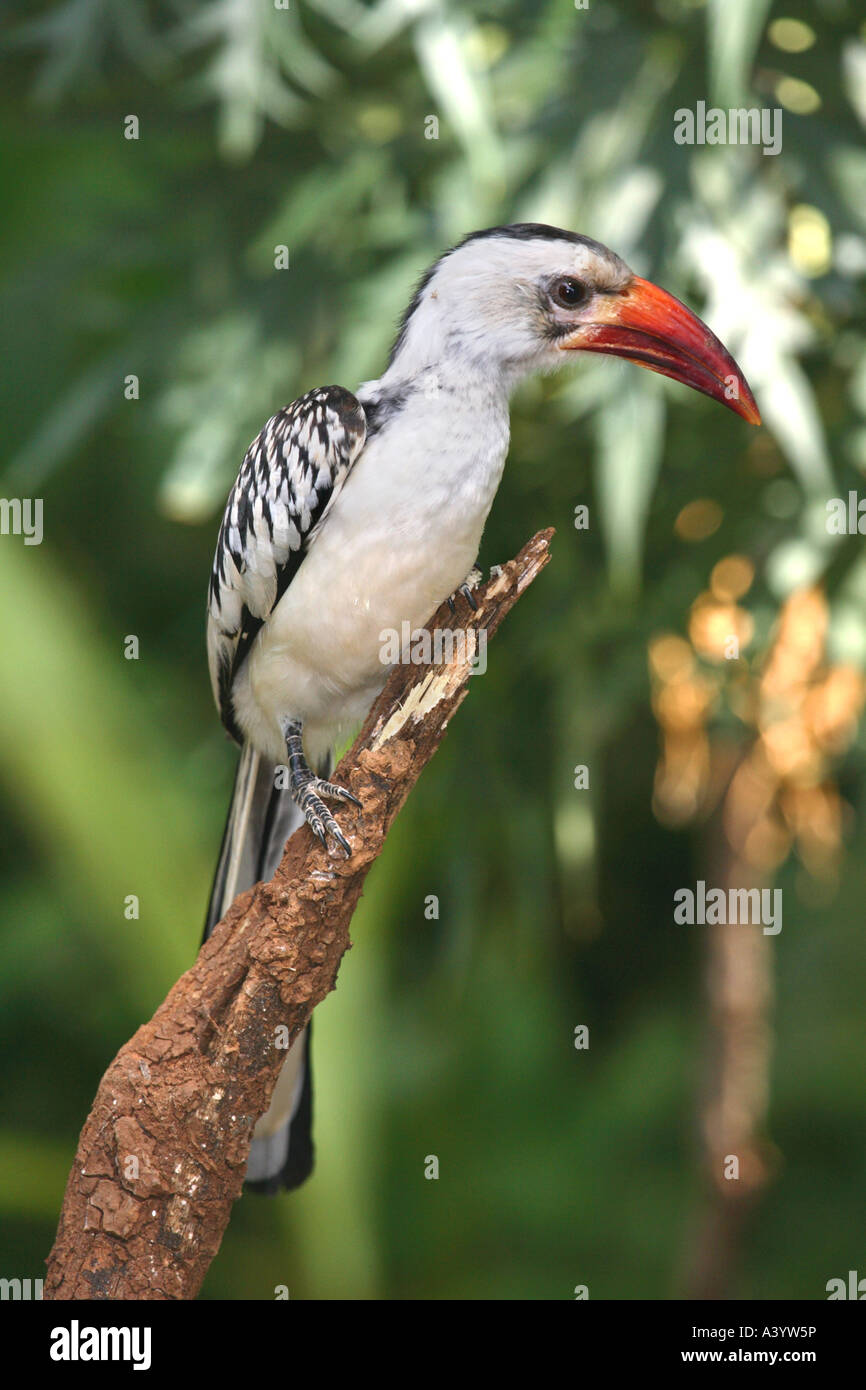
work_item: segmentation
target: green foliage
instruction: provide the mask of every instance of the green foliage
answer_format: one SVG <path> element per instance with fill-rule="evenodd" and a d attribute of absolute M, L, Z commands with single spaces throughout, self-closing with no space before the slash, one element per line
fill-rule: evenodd
<path fill-rule="evenodd" d="M 414 279 L 445 246 L 479 225 L 546 220 L 593 235 L 703 312 L 743 366 L 765 415 L 762 434 L 666 380 L 605 360 L 522 389 L 515 403 L 511 459 L 484 541 L 482 564 L 509 558 L 536 527 L 557 526 L 553 563 L 515 611 L 369 880 L 337 991 L 316 1016 L 317 1176 L 291 1201 L 241 1204 L 205 1287 L 207 1297 L 269 1298 L 281 1283 L 295 1296 L 565 1298 L 582 1282 L 594 1297 L 676 1297 L 701 1188 L 695 1135 L 703 1020 L 700 930 L 673 926 L 672 891 L 696 878 L 696 845 L 652 818 L 657 732 L 649 708 L 646 643 L 659 630 L 680 631 L 716 560 L 742 552 L 758 567 L 750 604 L 763 633 L 798 583 L 827 576 L 835 656 L 866 664 L 863 541 L 827 536 L 824 500 L 861 485 L 866 463 L 864 37 L 853 2 L 777 5 L 690 0 L 495 0 L 491 3 L 223 0 L 70 0 L 28 4 L 6 28 L 3 266 L 5 495 L 45 498 L 45 544 L 0 536 L 5 619 L 0 688 L 0 767 L 5 835 L 0 1182 L 5 1274 L 38 1277 L 79 1129 L 104 1066 L 195 954 L 233 768 L 206 684 L 202 607 L 220 509 L 247 443 L 271 412 L 312 385 L 377 376 Z M 866 890 L 862 741 L 839 774 L 852 811 L 838 885 L 825 899 L 797 864 L 786 865 L 770 1131 L 785 1160 L 750 1233 L 732 1296 L 822 1297 L 826 1281 L 863 1261 L 855 1222 L 863 1186 L 862 904 Z M 675 144 L 674 111 L 700 102 L 784 107 L 783 152 Z M 720 503 L 722 524 L 698 543 L 674 532 L 680 510 L 697 497 Z M 781 16 L 806 21 L 816 41 L 797 53 L 780 48 L 766 28 Z M 575 764 L 591 767 L 590 790 L 573 790 Z M 590 1025 L 589 1052 L 572 1047 L 577 1024 Z M 423 1179 L 425 1155 L 439 1155 L 439 1182 Z M 574 507 L 590 506 L 590 529 L 574 530 Z M 140 659 L 124 660 L 126 635 L 139 636 Z M 140 896 L 139 920 L 124 918 L 126 895 Z M 439 895 L 439 920 L 424 918 L 426 895 Z M 289 247 L 290 269 L 274 269 L 277 246 Z M 127 376 L 139 377 L 140 399 L 124 398 Z M 128 115 L 139 117 L 139 139 L 123 138 Z"/>

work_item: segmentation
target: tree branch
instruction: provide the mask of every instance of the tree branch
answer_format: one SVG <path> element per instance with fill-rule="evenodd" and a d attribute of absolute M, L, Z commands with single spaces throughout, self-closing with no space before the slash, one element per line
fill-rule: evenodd
<path fill-rule="evenodd" d="M 44 1299 L 189 1299 L 195 1296 L 216 1253 L 242 1185 L 253 1127 L 267 1107 L 285 1056 L 280 1030 L 294 1039 L 335 984 L 341 959 L 350 945 L 349 925 L 367 874 L 400 807 L 443 738 L 449 720 L 466 695 L 473 657 L 549 559 L 550 530 L 541 532 L 476 591 L 476 613 L 460 598 L 456 616 L 443 603 L 426 631 L 445 633 L 446 662 L 395 665 L 359 736 L 333 776 L 364 802 L 353 823 L 344 809 L 340 821 L 354 851 L 348 861 L 329 856 L 305 826 L 292 835 L 273 880 L 245 892 L 235 903 L 155 1014 L 118 1053 L 103 1078 L 79 1140 L 44 1285 Z"/>

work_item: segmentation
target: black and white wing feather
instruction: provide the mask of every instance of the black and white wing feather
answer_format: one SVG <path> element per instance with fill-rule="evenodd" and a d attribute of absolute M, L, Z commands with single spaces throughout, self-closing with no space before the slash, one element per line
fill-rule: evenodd
<path fill-rule="evenodd" d="M 232 708 L 232 688 L 237 674 L 257 634 L 294 577 L 310 543 L 367 439 L 364 409 L 352 393 L 336 385 L 311 390 L 272 417 L 248 449 L 228 501 L 218 538 L 210 584 L 208 611 L 208 657 L 214 695 L 224 726 L 236 741 L 242 742 Z"/>

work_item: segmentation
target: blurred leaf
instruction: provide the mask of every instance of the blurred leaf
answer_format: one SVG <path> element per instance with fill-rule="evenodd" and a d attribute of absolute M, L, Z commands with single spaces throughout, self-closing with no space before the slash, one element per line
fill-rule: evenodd
<path fill-rule="evenodd" d="M 501 193 L 504 176 L 503 152 L 496 128 L 489 88 L 483 73 L 470 67 L 466 57 L 467 41 L 472 30 L 465 18 L 458 18 L 438 5 L 429 9 L 413 30 L 420 66 L 431 92 L 438 102 L 445 120 L 450 122 L 474 176 L 483 185 L 487 185 L 491 194 Z"/>
<path fill-rule="evenodd" d="M 46 414 L 22 449 L 10 460 L 7 477 L 10 485 L 32 493 L 40 491 L 51 472 L 62 464 L 78 450 L 110 405 L 122 401 L 124 364 L 119 356 L 113 356 L 85 372 L 59 400 L 49 406 Z"/>
<path fill-rule="evenodd" d="M 866 126 L 866 43 L 859 40 L 850 40 L 842 47 L 842 66 L 845 90 L 861 124 Z"/>
<path fill-rule="evenodd" d="M 708 0 L 708 61 L 712 104 L 724 107 L 737 107 L 747 100 L 751 85 L 751 68 L 772 0 Z"/>
<path fill-rule="evenodd" d="M 608 553 L 612 586 L 617 589 L 631 594 L 639 585 L 644 527 L 662 455 L 665 411 L 661 392 L 652 381 L 644 384 L 642 380 L 621 394 L 617 392 L 596 414 L 598 457 L 596 476 L 600 518 Z"/>
<path fill-rule="evenodd" d="M 297 353 L 282 343 L 263 344 L 259 326 L 250 318 L 230 315 L 188 335 L 179 347 L 172 376 L 174 382 L 166 387 L 157 403 L 158 416 L 178 437 L 162 481 L 159 502 L 172 519 L 194 524 L 211 516 L 230 488 L 248 444 L 273 412 L 296 394 Z"/>
<path fill-rule="evenodd" d="M 0 727 L 0 774 L 7 785 L 28 787 L 26 800 L 19 809 L 29 831 L 66 877 L 53 885 L 56 892 L 85 895 L 91 907 L 82 914 L 96 946 L 118 962 L 130 997 L 148 1013 L 160 999 L 160 992 L 190 963 L 190 947 L 201 912 L 199 867 L 204 849 L 197 827 L 195 804 L 168 771 L 173 755 L 149 716 L 147 692 L 140 684 L 141 662 L 123 660 L 123 630 L 115 631 L 110 646 L 94 632 L 67 580 L 38 549 L 6 544 L 0 547 L 0 582 L 9 599 L 5 639 L 12 660 L 0 666 L 0 694 L 7 717 Z M 126 920 L 123 907 L 128 894 L 140 897 L 140 920 Z"/>
<path fill-rule="evenodd" d="M 71 1154 L 67 1146 L 36 1134 L 12 1133 L 0 1131 L 0 1209 L 7 1221 L 29 1218 L 51 1221 L 56 1219 L 69 1175 Z M 38 1278 L 43 1276 L 42 1263 L 29 1277 Z"/>

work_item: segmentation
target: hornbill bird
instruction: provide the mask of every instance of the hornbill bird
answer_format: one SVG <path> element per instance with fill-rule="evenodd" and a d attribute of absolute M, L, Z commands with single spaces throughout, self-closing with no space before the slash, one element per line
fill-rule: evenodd
<path fill-rule="evenodd" d="M 612 354 L 664 374 L 724 403 L 750 423 L 761 423 L 754 398 L 736 363 L 713 333 L 679 300 L 636 274 L 613 252 L 588 237 L 542 224 L 515 224 L 474 232 L 438 259 L 422 278 L 402 319 L 385 373 L 352 392 L 335 385 L 313 389 L 274 415 L 249 447 L 229 497 L 218 538 L 209 590 L 208 657 L 214 694 L 223 724 L 242 749 L 207 918 L 206 936 L 242 890 L 272 877 L 289 834 L 305 820 L 322 842 L 347 855 L 351 848 L 328 804 L 356 800 L 329 779 L 331 751 L 365 716 L 389 673 L 380 658 L 383 631 L 421 628 L 444 599 L 465 588 L 508 452 L 510 390 L 528 374 L 557 367 L 574 351 Z M 268 1112 L 256 1126 L 245 1180 L 254 1189 L 270 1192 L 299 1185 L 312 1169 L 309 1028 L 291 1044 Z"/>

